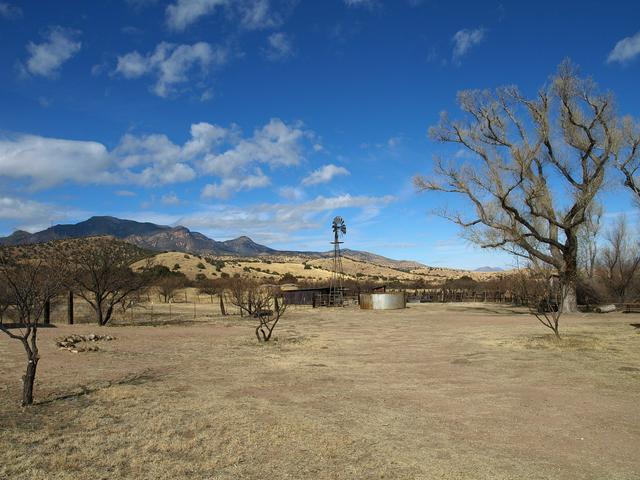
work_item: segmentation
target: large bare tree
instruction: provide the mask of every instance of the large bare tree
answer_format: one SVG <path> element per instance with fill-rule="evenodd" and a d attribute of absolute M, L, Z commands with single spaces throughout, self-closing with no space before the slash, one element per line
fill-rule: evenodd
<path fill-rule="evenodd" d="M 142 259 L 143 255 L 139 250 L 126 243 L 109 238 L 94 238 L 77 244 L 69 254 L 69 263 L 71 270 L 71 286 L 94 310 L 98 325 L 104 326 L 111 320 L 114 309 L 119 305 L 126 303 L 129 298 L 137 294 L 148 283 L 148 277 L 131 271 L 131 264 Z"/>
<path fill-rule="evenodd" d="M 434 175 L 426 177 L 417 176 L 414 181 L 419 190 L 447 192 L 461 195 L 471 206 L 462 213 L 445 210 L 442 215 L 463 227 L 467 238 L 485 248 L 501 248 L 539 264 L 550 265 L 556 270 L 564 292 L 562 308 L 566 311 L 576 311 L 576 284 L 578 273 L 578 233 L 586 218 L 586 213 L 603 185 L 607 168 L 628 145 L 629 138 L 622 135 L 621 121 L 617 118 L 613 98 L 608 94 L 600 93 L 592 81 L 578 77 L 575 68 L 567 61 L 560 65 L 557 72 L 535 97 L 529 99 L 515 87 L 505 87 L 492 91 L 469 90 L 458 93 L 458 102 L 465 115 L 461 120 L 452 120 L 443 112 L 439 125 L 430 128 L 430 136 L 439 141 L 453 144 L 472 159 L 465 163 L 454 157 L 451 161 L 436 158 Z"/>
<path fill-rule="evenodd" d="M 17 324 L 13 325 L 0 323 L 0 330 L 13 339 L 20 341 L 24 348 L 27 358 L 27 366 L 23 381 L 22 406 L 33 404 L 33 390 L 38 363 L 40 359 L 37 341 L 38 335 L 38 323 L 47 305 L 61 290 L 63 284 L 62 273 L 63 268 L 54 268 L 51 264 L 47 264 L 41 260 L 35 260 L 19 263 L 15 261 L 11 257 L 0 252 L 0 281 L 4 286 L 5 293 L 0 300 L 4 307 L 10 307 L 15 311 Z"/>

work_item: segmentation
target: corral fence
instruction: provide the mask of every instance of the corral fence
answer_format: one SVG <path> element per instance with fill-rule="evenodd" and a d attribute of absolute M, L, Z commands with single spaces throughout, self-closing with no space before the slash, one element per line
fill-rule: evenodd
<path fill-rule="evenodd" d="M 407 302 L 412 303 L 439 303 L 462 302 L 474 302 L 503 303 L 519 305 L 527 305 L 528 301 L 526 297 L 520 296 L 508 291 L 478 291 L 459 289 L 450 289 L 423 289 L 405 290 L 407 297 Z"/>
<path fill-rule="evenodd" d="M 165 302 L 164 297 L 154 292 L 143 293 L 123 307 L 119 305 L 114 310 L 110 324 L 149 324 L 202 321 L 221 316 L 220 299 L 218 295 L 212 295 L 198 294 L 195 289 L 185 291 L 181 291 Z M 54 298 L 44 312 L 42 318 L 42 324 L 85 324 L 96 323 L 95 311 L 83 298 L 76 293 L 68 293 Z M 14 310 L 10 309 L 4 314 L 4 324 L 13 323 L 17 321 Z M 240 315 L 241 311 L 224 300 L 226 314 Z"/>

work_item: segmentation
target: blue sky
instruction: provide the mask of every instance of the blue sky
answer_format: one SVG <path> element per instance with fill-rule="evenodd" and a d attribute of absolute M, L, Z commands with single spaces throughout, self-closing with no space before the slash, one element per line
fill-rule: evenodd
<path fill-rule="evenodd" d="M 455 198 L 436 194 L 415 194 L 410 181 L 416 173 L 429 173 L 434 155 L 452 152 L 428 139 L 426 132 L 444 109 L 457 116 L 455 98 L 457 90 L 515 84 L 531 96 L 568 56 L 588 75 L 617 95 L 620 113 L 640 117 L 640 3 L 628 1 L 595 1 L 555 2 L 399 0 L 119 0 L 55 2 L 0 0 L 0 235 L 18 228 L 34 231 L 56 223 L 76 222 L 92 215 L 111 215 L 166 224 L 181 224 L 220 240 L 246 235 L 275 248 L 324 250 L 329 247 L 332 216 L 343 215 L 349 228 L 345 246 L 442 266 L 474 268 L 485 265 L 509 266 L 512 260 L 504 254 L 476 249 L 459 238 L 456 227 L 431 214 L 434 208 L 461 206 Z M 613 179 L 601 198 L 609 214 L 635 210 L 630 196 Z"/>

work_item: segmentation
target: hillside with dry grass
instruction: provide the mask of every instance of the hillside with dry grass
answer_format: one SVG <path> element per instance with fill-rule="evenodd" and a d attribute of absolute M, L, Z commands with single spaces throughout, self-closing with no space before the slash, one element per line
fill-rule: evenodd
<path fill-rule="evenodd" d="M 249 258 L 225 256 L 217 257 L 200 256 L 178 252 L 167 252 L 153 255 L 153 264 L 164 266 L 174 271 L 183 273 L 188 279 L 209 278 L 213 279 L 231 277 L 238 275 L 264 280 L 279 280 L 286 275 L 291 275 L 304 282 L 326 282 L 332 277 L 333 260 L 329 258 L 311 258 L 299 255 L 291 256 L 278 255 L 269 257 Z M 345 278 L 379 283 L 392 282 L 414 283 L 423 281 L 427 284 L 440 284 L 446 281 L 466 276 L 478 281 L 496 279 L 508 274 L 508 272 L 480 272 L 432 267 L 423 267 L 409 271 L 351 258 L 345 256 L 342 261 Z M 143 260 L 133 265 L 133 269 L 143 269 L 147 263 Z"/>

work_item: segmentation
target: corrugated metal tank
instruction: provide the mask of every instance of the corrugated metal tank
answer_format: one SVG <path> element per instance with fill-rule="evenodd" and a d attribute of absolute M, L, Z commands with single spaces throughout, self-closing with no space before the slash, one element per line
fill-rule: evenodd
<path fill-rule="evenodd" d="M 406 302 L 405 295 L 402 291 L 397 293 L 367 293 L 359 295 L 359 303 L 361 309 L 385 310 L 398 309 L 402 309 L 406 308 Z"/>

